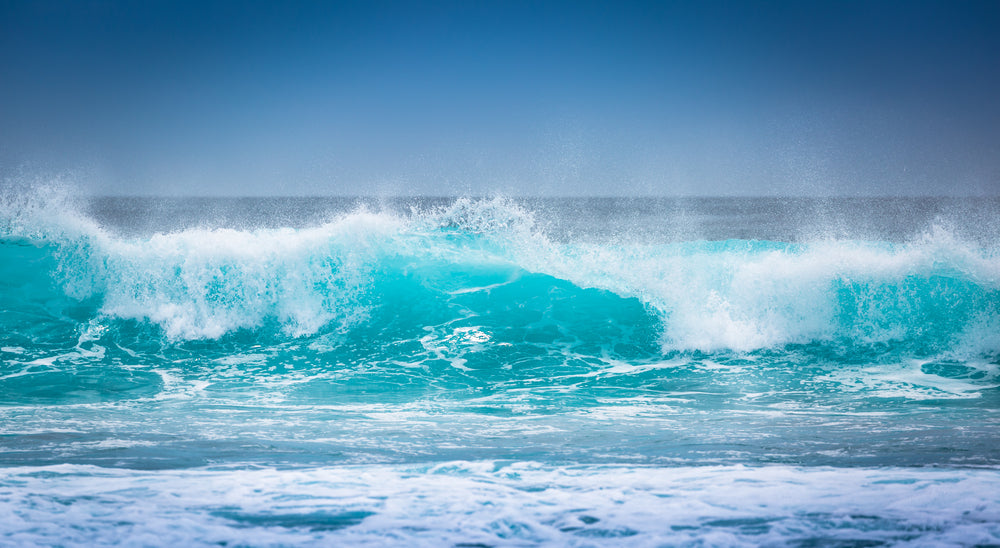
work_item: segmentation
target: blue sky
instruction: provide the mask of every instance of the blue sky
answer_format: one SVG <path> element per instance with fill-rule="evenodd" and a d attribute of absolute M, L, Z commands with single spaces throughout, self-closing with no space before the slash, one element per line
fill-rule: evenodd
<path fill-rule="evenodd" d="M 325 194 L 738 195 L 996 195 L 1000 189 L 1000 2 L 774 2 L 322 2 L 0 1 L 0 170 L 7 181 L 60 174 L 97 193 L 199 195 Z"/>

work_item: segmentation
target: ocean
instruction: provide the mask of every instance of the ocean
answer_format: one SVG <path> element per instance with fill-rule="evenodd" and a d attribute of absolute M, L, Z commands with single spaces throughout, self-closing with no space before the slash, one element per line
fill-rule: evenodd
<path fill-rule="evenodd" d="M 1000 545 L 1000 198 L 88 198 L 43 188 L 7 191 L 0 203 L 0 546 L 992 546 Z"/>

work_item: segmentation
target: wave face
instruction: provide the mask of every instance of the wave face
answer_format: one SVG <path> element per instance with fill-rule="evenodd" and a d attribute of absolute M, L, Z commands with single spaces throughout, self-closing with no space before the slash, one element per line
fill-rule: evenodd
<path fill-rule="evenodd" d="M 612 466 L 615 475 L 674 467 L 697 476 L 702 465 L 718 466 L 707 475 L 798 474 L 830 483 L 837 470 L 916 466 L 983 467 L 990 482 L 1000 461 L 1000 214 L 997 200 L 511 200 L 507 199 L 321 200 L 71 199 L 55 191 L 8 193 L 0 203 L 0 463 L 10 468 L 4 487 L 25 498 L 52 485 L 15 479 L 49 472 L 81 485 L 109 466 L 129 485 L 165 468 L 178 483 L 195 482 L 205 467 L 287 466 L 303 474 L 358 473 L 372 480 L 404 469 L 437 470 L 441 462 L 476 471 L 468 487 L 489 484 L 488 495 L 518 505 L 504 467 L 542 470 L 554 493 L 590 492 Z M 577 533 L 649 542 L 657 538 L 695 542 L 728 534 L 740 542 L 834 542 L 842 515 L 815 520 L 786 508 L 737 518 L 694 516 L 679 529 L 659 532 L 603 506 L 578 525 L 574 508 L 557 506 L 549 517 L 531 516 L 530 525 L 477 524 L 475 542 L 573 542 Z M 407 517 L 364 503 L 328 528 L 307 508 L 285 524 L 267 512 L 200 501 L 180 514 L 209 516 L 194 529 L 220 526 L 219 539 L 246 527 L 269 531 L 276 545 L 309 540 L 402 538 L 369 516 Z M 916 527 L 945 539 L 960 533 L 925 523 L 932 515 L 920 508 L 915 523 L 893 513 L 859 525 L 869 540 L 901 539 Z M 445 520 L 431 543 L 466 542 Z M 440 516 L 442 496 L 427 475 L 428 509 Z M 551 520 L 576 524 L 550 537 L 540 532 Z M 110 526 L 78 541 L 82 544 L 122 533 Z M 975 527 L 981 543 L 998 542 L 997 529 Z M 799 539 L 791 531 L 821 527 L 823 535 Z M 66 532 L 36 531 L 43 544 Z M 307 480 L 296 476 L 286 484 L 294 492 Z M 0 534 L 21 535 L 27 531 L 11 525 Z M 559 486 L 570 475 L 580 486 Z M 352 489 L 371 491 L 363 478 Z M 705 487 L 712 501 L 725 494 Z M 854 471 L 844 478 L 866 485 Z"/>

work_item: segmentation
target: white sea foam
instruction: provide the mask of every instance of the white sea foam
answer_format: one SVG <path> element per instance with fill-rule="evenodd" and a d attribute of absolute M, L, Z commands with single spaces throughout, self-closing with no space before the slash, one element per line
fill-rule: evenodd
<path fill-rule="evenodd" d="M 66 465 L 38 468 L 10 468 L 0 471 L 0 540 L 21 546 L 220 545 L 383 545 L 434 546 L 462 544 L 599 546 L 702 545 L 748 546 L 802 544 L 885 544 L 921 546 L 963 546 L 1000 543 L 1000 473 L 992 469 L 806 468 L 784 467 L 708 467 L 550 466 L 527 462 L 454 462 L 423 465 L 370 465 L 289 470 L 261 469 L 164 471 L 149 472 Z"/>

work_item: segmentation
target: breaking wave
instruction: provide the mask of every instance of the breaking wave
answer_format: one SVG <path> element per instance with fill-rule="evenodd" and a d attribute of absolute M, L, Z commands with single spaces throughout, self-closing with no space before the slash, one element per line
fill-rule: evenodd
<path fill-rule="evenodd" d="M 278 336 L 294 338 L 353 329 L 374 323 L 396 329 L 393 337 L 422 332 L 429 325 L 460 321 L 489 337 L 489 331 L 531 331 L 541 318 L 577 340 L 600 336 L 609 324 L 617 332 L 649 330 L 661 351 L 749 351 L 793 344 L 902 345 L 922 353 L 949 350 L 980 354 L 1000 351 L 1000 255 L 956 238 L 944 228 L 933 227 L 920 238 L 906 243 L 836 240 L 795 243 L 743 240 L 615 244 L 553 241 L 537 226 L 532 212 L 504 198 L 476 200 L 462 198 L 446 206 L 402 214 L 359 208 L 312 227 L 243 230 L 196 228 L 132 238 L 115 235 L 62 202 L 5 204 L 0 260 L 6 281 L 0 295 L 8 309 L 37 309 L 44 315 L 75 307 L 95 322 L 133 321 L 155 325 L 167 340 L 217 339 L 237 332 L 273 330 Z"/>

